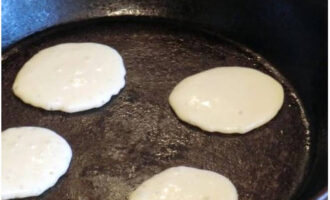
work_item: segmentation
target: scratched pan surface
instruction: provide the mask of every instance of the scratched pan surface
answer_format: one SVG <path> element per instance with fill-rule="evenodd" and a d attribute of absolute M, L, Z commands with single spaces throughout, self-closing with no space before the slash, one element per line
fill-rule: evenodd
<path fill-rule="evenodd" d="M 155 174 L 169 167 L 183 165 L 206 169 L 218 172 L 230 178 L 237 188 L 240 200 L 254 199 L 281 200 L 291 199 L 301 184 L 308 167 L 310 137 L 306 118 L 295 92 L 287 82 L 272 66 L 259 56 L 245 48 L 220 37 L 191 28 L 156 20 L 138 21 L 122 20 L 104 20 L 77 23 L 56 27 L 28 38 L 13 46 L 3 54 L 2 81 L 2 130 L 16 126 L 42 126 L 56 131 L 69 142 L 73 150 L 73 158 L 67 174 L 59 180 L 55 186 L 40 196 L 32 199 L 77 199 L 81 200 L 98 199 L 126 199 L 129 193 L 143 181 Z M 109 45 L 118 50 L 123 57 L 127 72 L 125 88 L 106 105 L 100 108 L 73 114 L 45 111 L 25 104 L 13 95 L 11 89 L 15 76 L 23 64 L 41 49 L 64 42 L 96 42 Z M 227 65 L 240 65 L 258 69 L 272 76 L 283 84 L 285 91 L 284 105 L 277 116 L 267 124 L 244 135 L 225 135 L 208 133 L 182 122 L 175 116 L 168 103 L 168 97 L 173 87 L 182 79 L 193 74 L 214 67 Z"/>

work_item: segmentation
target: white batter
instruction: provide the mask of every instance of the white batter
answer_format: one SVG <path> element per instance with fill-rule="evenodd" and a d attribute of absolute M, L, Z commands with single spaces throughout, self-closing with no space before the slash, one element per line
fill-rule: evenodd
<path fill-rule="evenodd" d="M 169 100 L 170 104 L 177 115 L 180 119 L 188 123 L 196 126 L 206 131 L 212 132 L 231 133 L 245 133 L 266 123 L 272 119 L 278 112 L 283 104 L 284 96 L 284 90 L 280 83 L 268 75 L 254 69 L 242 67 L 217 67 L 191 76 L 184 79 L 175 87 L 170 95 Z"/>
<path fill-rule="evenodd" d="M 25 103 L 48 110 L 59 110 L 72 113 L 102 106 L 110 100 L 112 95 L 116 95 L 125 84 L 125 70 L 122 58 L 117 51 L 110 47 L 105 45 L 94 43 L 66 43 L 44 49 L 32 57 L 23 67 L 19 72 L 14 83 L 13 88 L 15 95 L 22 99 Z"/>
<path fill-rule="evenodd" d="M 179 166 L 181 167 L 176 167 L 170 168 L 152 177 L 143 183 L 130 195 L 129 200 L 238 200 L 238 195 L 236 189 L 229 179 L 221 175 L 211 171 L 198 169 L 189 167 Z"/>
<path fill-rule="evenodd" d="M 37 127 L 21 127 L 17 128 L 11 128 L 2 132 L 2 155 L 1 198 L 3 199 L 21 198 L 40 195 L 46 190 L 54 185 L 57 181 L 68 169 L 72 156 L 72 152 L 68 143 L 60 136 L 48 129 Z"/>

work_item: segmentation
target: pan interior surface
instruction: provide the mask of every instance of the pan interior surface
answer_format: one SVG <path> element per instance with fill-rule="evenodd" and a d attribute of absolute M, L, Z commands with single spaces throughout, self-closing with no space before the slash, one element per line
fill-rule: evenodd
<path fill-rule="evenodd" d="M 28 199 L 107 199 L 118 200 L 127 199 L 129 193 L 145 180 L 167 168 L 182 165 L 215 171 L 229 178 L 237 188 L 240 200 L 254 199 L 285 200 L 294 197 L 308 169 L 308 161 L 310 150 L 310 134 L 307 120 L 300 102 L 294 90 L 281 74 L 266 61 L 258 55 L 247 49 L 218 36 L 191 28 L 152 19 L 147 21 L 131 20 L 109 20 L 102 19 L 91 22 L 81 22 L 55 27 L 21 41 L 6 51 L 3 56 L 2 79 L 2 129 L 18 126 L 40 126 L 52 129 L 64 137 L 72 145 L 73 157 L 68 173 L 51 189 L 39 197 Z M 73 114 L 46 111 L 27 105 L 14 96 L 11 88 L 17 73 L 26 61 L 43 48 L 66 42 L 95 42 L 108 45 L 119 51 L 123 58 L 127 72 L 125 88 L 107 104 L 100 108 Z M 270 75 L 282 83 L 285 91 L 285 100 L 282 108 L 276 117 L 267 124 L 244 135 L 228 135 L 208 133 L 187 124 L 179 120 L 169 106 L 168 97 L 175 85 L 185 77 L 213 67 L 233 65 L 245 66 L 257 69 Z"/>

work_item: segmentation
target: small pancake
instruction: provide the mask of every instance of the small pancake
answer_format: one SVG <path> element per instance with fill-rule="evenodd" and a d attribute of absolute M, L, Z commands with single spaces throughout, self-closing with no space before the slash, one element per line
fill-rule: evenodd
<path fill-rule="evenodd" d="M 113 95 L 118 94 L 125 84 L 125 69 L 122 58 L 117 51 L 110 47 L 105 45 L 94 43 L 66 43 L 47 48 L 39 52 L 26 62 L 18 74 L 13 85 L 13 90 L 16 96 L 26 103 L 47 110 L 58 110 L 71 113 L 90 109 L 100 107 L 109 101 Z"/>
<path fill-rule="evenodd" d="M 273 78 L 268 75 L 254 69 L 243 67 L 219 67 L 204 71 L 186 78 L 179 83 L 173 90 L 169 98 L 170 105 L 181 120 L 198 127 L 209 132 L 217 132 L 229 134 L 232 133 L 246 133 L 258 127 L 263 125 L 272 119 L 278 112 L 282 106 L 284 99 L 284 91 L 282 85 Z"/>
<path fill-rule="evenodd" d="M 217 173 L 211 171 L 182 166 L 170 168 L 152 177 L 144 182 L 130 195 L 129 200 L 202 200 L 238 200 L 238 195 L 236 189 L 229 179 Z"/>
<path fill-rule="evenodd" d="M 62 175 L 65 174 L 69 166 L 72 156 L 72 152 L 68 143 L 59 135 L 49 129 L 37 127 L 21 127 L 17 128 L 10 128 L 2 132 L 2 154 L 1 199 L 21 198 L 40 195 L 49 188 L 53 186 Z"/>

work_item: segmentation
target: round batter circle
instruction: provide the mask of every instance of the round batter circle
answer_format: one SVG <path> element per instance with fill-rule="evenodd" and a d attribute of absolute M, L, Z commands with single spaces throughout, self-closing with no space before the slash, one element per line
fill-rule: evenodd
<path fill-rule="evenodd" d="M 244 134 L 270 121 L 278 112 L 283 104 L 284 98 L 284 90 L 280 83 L 270 76 L 252 68 L 240 67 L 219 67 L 207 70 L 188 77 L 183 80 L 175 87 L 170 95 L 169 100 L 170 104 L 177 115 L 182 120 L 209 132 L 217 132 L 229 134 L 234 133 L 239 133 Z"/>
<path fill-rule="evenodd" d="M 158 174 L 155 175 L 141 184 L 129 197 L 130 200 L 160 200 L 158 199 L 167 200 L 233 200 L 237 200 L 238 198 L 237 190 L 231 181 L 226 177 L 212 171 L 183 166 L 178 166 L 167 169 Z"/>
<path fill-rule="evenodd" d="M 110 100 L 112 96 L 118 94 L 125 84 L 125 75 L 126 71 L 120 54 L 114 49 L 105 45 L 94 43 L 64 43 L 44 49 L 34 55 L 31 59 L 27 61 L 17 75 L 13 87 L 14 94 L 26 103 L 47 110 L 58 110 L 71 113 L 101 107 Z"/>
<path fill-rule="evenodd" d="M 63 174 L 65 174 L 69 166 L 72 156 L 72 151 L 66 140 L 53 131 L 45 128 L 37 127 L 19 127 L 17 128 L 9 128 L 2 132 L 2 154 L 1 199 L 23 198 L 39 195 L 54 185 Z"/>

